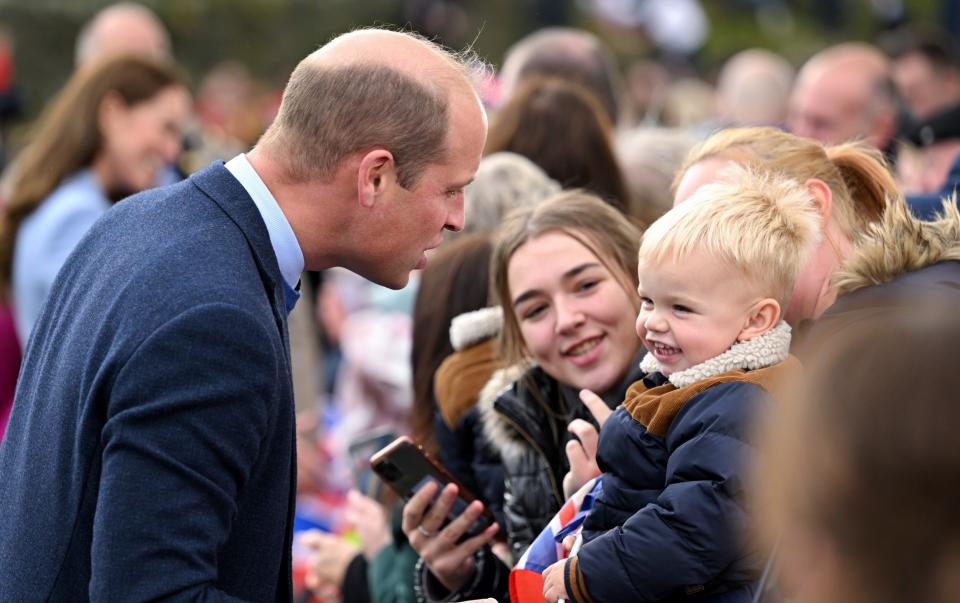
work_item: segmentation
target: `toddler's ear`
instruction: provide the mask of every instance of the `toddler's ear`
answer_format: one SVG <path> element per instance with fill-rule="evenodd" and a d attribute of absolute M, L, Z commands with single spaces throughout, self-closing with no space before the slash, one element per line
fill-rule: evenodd
<path fill-rule="evenodd" d="M 737 338 L 737 341 L 746 341 L 763 334 L 770 330 L 779 322 L 781 313 L 780 307 L 778 302 L 771 298 L 766 298 L 756 303 L 751 309 L 747 317 L 747 321 Z"/>

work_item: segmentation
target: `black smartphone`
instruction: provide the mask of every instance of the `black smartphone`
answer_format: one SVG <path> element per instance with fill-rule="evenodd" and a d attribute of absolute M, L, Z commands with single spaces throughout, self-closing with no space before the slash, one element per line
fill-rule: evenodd
<path fill-rule="evenodd" d="M 352 440 L 348 447 L 348 454 L 350 461 L 350 466 L 355 488 L 365 495 L 376 500 L 381 501 L 383 481 L 372 470 L 370 461 L 373 454 L 386 446 L 398 437 L 398 434 L 389 428 L 377 428 L 360 434 Z"/>
<path fill-rule="evenodd" d="M 438 462 L 428 453 L 406 436 L 401 436 L 373 455 L 370 460 L 373 469 L 387 485 L 391 487 L 404 501 L 408 501 L 418 490 L 431 481 L 438 483 L 434 501 L 444 486 L 450 482 L 458 486 L 458 495 L 445 520 L 445 525 L 462 514 L 475 497 L 461 484 Z M 463 538 L 468 538 L 480 533 L 496 521 L 485 505 L 483 512 L 464 534 Z"/>

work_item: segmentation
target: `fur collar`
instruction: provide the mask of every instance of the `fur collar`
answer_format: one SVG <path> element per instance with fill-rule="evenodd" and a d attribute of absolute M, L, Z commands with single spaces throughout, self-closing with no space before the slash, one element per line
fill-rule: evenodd
<path fill-rule="evenodd" d="M 891 201 L 880 222 L 871 224 L 842 270 L 833 277 L 839 296 L 866 287 L 890 282 L 905 273 L 910 272 L 948 260 L 960 261 L 960 217 L 955 196 L 943 199 L 943 210 L 936 220 L 928 222 L 914 218 L 902 197 Z"/>
<path fill-rule="evenodd" d="M 481 389 L 478 399 L 478 405 L 486 438 L 499 453 L 505 458 L 517 458 L 523 454 L 529 449 L 529 445 L 522 437 L 513 426 L 494 409 L 494 403 L 504 391 L 510 387 L 535 365 L 527 364 L 518 364 L 495 371 L 485 386 Z"/>
<path fill-rule="evenodd" d="M 668 379 L 675 387 L 681 388 L 730 370 L 741 369 L 753 370 L 770 366 L 786 359 L 788 355 L 791 337 L 791 328 L 786 322 L 780 321 L 774 328 L 763 334 L 750 340 L 736 343 L 726 351 L 701 363 L 670 375 Z M 646 373 L 661 372 L 662 367 L 653 354 L 647 353 L 639 366 Z"/>
<path fill-rule="evenodd" d="M 502 308 L 498 306 L 493 306 L 461 314 L 453 318 L 449 330 L 450 340 L 454 350 L 459 351 L 470 346 L 492 338 L 498 335 L 502 328 L 503 318 Z"/>

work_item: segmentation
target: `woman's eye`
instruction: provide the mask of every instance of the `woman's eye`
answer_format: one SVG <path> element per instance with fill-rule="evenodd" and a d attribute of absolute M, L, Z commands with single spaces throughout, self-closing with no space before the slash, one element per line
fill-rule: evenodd
<path fill-rule="evenodd" d="M 595 280 L 590 280 L 588 281 L 584 281 L 579 284 L 578 290 L 588 290 L 594 288 L 598 285 L 599 281 Z"/>
<path fill-rule="evenodd" d="M 537 305 L 526 310 L 522 312 L 522 318 L 526 320 L 534 318 L 542 314 L 546 307 L 545 305 Z"/>

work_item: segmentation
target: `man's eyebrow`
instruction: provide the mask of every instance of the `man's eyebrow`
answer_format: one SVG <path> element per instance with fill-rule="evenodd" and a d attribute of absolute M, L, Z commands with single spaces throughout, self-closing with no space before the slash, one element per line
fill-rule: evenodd
<path fill-rule="evenodd" d="M 461 184 L 454 184 L 445 189 L 449 191 L 459 190 L 467 186 L 474 181 L 475 177 L 471 177 L 466 181 Z"/>

